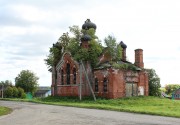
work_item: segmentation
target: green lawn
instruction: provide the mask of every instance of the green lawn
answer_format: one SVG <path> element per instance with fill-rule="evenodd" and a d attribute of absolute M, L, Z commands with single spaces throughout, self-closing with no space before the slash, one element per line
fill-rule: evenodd
<path fill-rule="evenodd" d="M 12 111 L 11 109 L 6 107 L 1 107 L 0 105 L 0 116 L 8 114 Z"/>
<path fill-rule="evenodd" d="M 132 112 L 145 114 L 158 115 L 165 116 L 176 117 L 180 118 L 180 100 L 172 100 L 164 98 L 152 97 L 146 97 L 140 96 L 142 97 L 135 97 L 116 99 L 109 99 L 111 100 L 105 99 L 97 99 L 96 103 L 92 98 L 83 98 L 82 102 L 81 100 L 80 102 L 79 99 L 74 97 L 50 97 L 39 99 L 35 99 L 29 101 L 33 102 L 47 104 L 55 105 L 59 105 L 77 107 L 90 108 L 99 109 L 112 110 L 117 111 Z M 22 100 L 20 101 L 25 101 L 23 100 Z"/>

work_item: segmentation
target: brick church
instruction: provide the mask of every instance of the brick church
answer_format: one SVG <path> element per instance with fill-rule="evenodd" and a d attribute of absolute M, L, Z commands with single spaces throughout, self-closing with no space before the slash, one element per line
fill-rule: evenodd
<path fill-rule="evenodd" d="M 51 91 L 53 96 L 91 96 L 92 94 L 98 97 L 103 97 L 112 99 L 115 98 L 119 98 L 133 96 L 143 95 L 148 96 L 148 73 L 144 70 L 143 55 L 143 49 L 135 49 L 135 61 L 136 62 L 132 63 L 126 60 L 126 50 L 127 46 L 121 41 L 119 44 L 122 48 L 122 58 L 116 62 L 120 65 L 127 66 L 129 65 L 134 68 L 116 68 L 111 65 L 109 56 L 106 54 L 106 50 L 104 50 L 98 59 L 99 61 L 99 66 L 96 68 L 91 68 L 90 62 L 85 62 L 81 63 L 73 59 L 70 52 L 65 52 L 59 61 L 57 65 L 52 68 L 52 80 Z M 91 39 L 89 35 L 86 34 L 82 36 L 80 46 L 84 48 L 88 49 L 89 45 L 89 42 Z M 85 29 L 94 28 L 96 31 L 96 25 L 88 19 L 83 25 L 81 29 Z"/>

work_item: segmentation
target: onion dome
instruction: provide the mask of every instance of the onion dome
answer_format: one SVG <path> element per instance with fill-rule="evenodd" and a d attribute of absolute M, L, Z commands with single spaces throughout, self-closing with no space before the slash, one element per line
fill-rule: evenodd
<path fill-rule="evenodd" d="M 88 29 L 93 28 L 96 30 L 96 24 L 93 23 L 89 20 L 91 19 L 87 19 L 83 25 L 82 24 L 82 29 L 86 29 L 84 30 Z"/>
<path fill-rule="evenodd" d="M 86 34 L 82 36 L 81 39 L 82 43 L 84 41 L 90 41 L 91 40 L 91 36 L 87 34 Z"/>
<path fill-rule="evenodd" d="M 121 41 L 120 44 L 123 49 L 126 49 L 127 47 L 127 45 L 122 42 L 124 41 Z"/>

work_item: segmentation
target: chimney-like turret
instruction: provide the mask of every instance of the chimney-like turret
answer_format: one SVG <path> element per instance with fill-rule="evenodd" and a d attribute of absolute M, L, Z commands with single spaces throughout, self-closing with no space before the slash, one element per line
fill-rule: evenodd
<path fill-rule="evenodd" d="M 124 41 L 121 41 L 120 44 L 123 50 L 122 51 L 122 60 L 125 61 L 126 61 L 126 51 L 127 45 L 122 42 Z"/>
<path fill-rule="evenodd" d="M 93 23 L 89 20 L 91 19 L 87 19 L 83 25 L 82 24 L 82 29 L 85 30 L 84 34 L 81 38 L 81 47 L 84 48 L 88 49 L 89 47 L 89 41 L 91 41 L 91 39 L 92 39 L 90 35 L 87 34 L 87 30 L 91 29 L 89 28 L 94 28 L 92 29 L 96 30 L 96 24 Z"/>
<path fill-rule="evenodd" d="M 86 34 L 82 36 L 81 41 L 81 47 L 88 49 L 89 47 L 89 41 L 91 40 L 91 36 L 87 34 Z"/>
<path fill-rule="evenodd" d="M 136 49 L 135 52 L 135 65 L 140 68 L 144 68 L 143 57 L 143 50 L 141 49 Z"/>

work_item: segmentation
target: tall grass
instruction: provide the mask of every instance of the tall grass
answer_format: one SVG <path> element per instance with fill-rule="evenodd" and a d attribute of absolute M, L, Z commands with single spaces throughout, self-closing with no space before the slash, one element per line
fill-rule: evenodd
<path fill-rule="evenodd" d="M 28 101 L 38 103 L 53 105 L 69 106 L 74 107 L 88 108 L 99 109 L 109 110 L 118 111 L 130 112 L 155 115 L 165 116 L 176 117 L 180 118 L 180 100 L 172 100 L 164 98 L 154 97 L 148 96 L 150 97 L 140 96 L 138 97 L 131 97 L 127 98 L 113 99 L 97 98 L 97 99 L 95 102 L 92 97 L 84 97 L 81 102 L 78 97 L 56 97 L 36 98 L 32 99 L 34 100 L 16 99 L 8 99 L 6 100 L 23 101 Z"/>
<path fill-rule="evenodd" d="M 94 100 L 90 97 L 83 98 L 83 100 L 81 101 L 76 97 L 50 97 L 39 99 L 35 99 L 32 101 L 48 104 L 58 105 L 69 106 L 77 107 L 92 108 L 102 109 L 109 110 L 120 111 L 131 112 L 147 114 L 156 115 L 167 116 L 176 117 L 180 117 L 180 101 L 167 99 L 166 98 L 152 97 L 146 97 L 143 96 L 139 97 L 134 97 L 115 99 L 108 99 L 98 98 L 97 101 L 92 101 Z"/>

